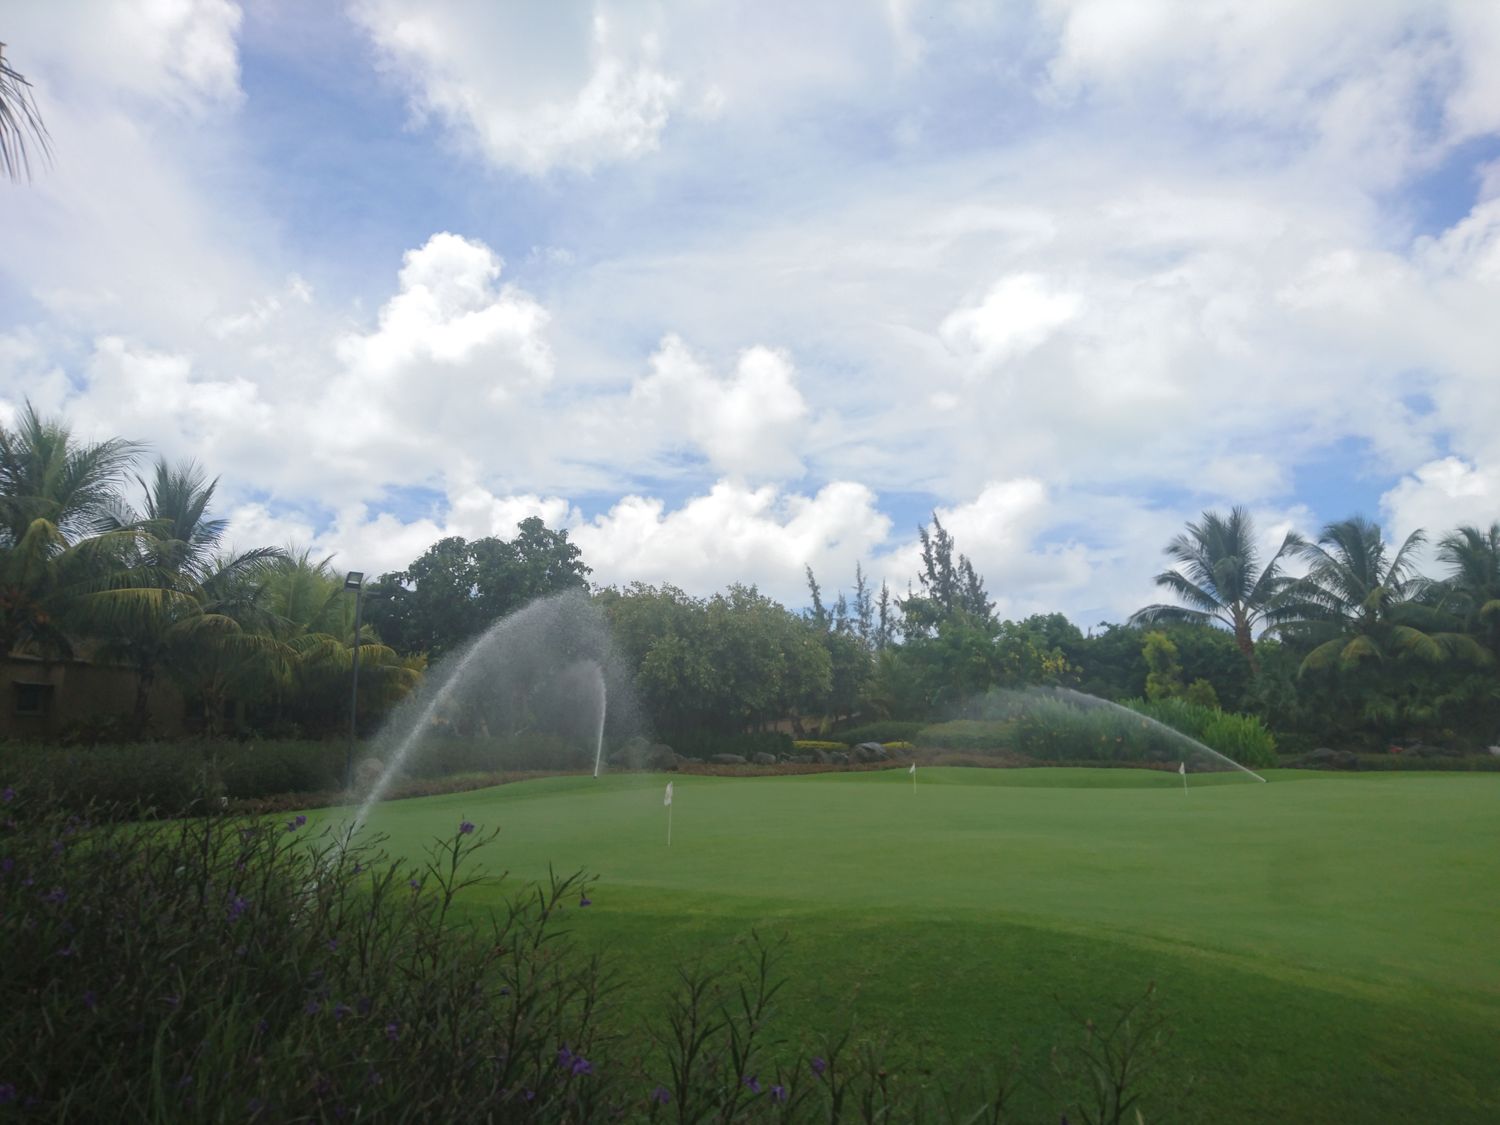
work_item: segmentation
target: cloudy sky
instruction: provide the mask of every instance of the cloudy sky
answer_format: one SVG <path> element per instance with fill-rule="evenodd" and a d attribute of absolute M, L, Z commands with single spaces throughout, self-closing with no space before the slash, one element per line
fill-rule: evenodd
<path fill-rule="evenodd" d="M 0 421 L 28 398 L 87 436 L 127 435 L 216 472 L 236 542 L 309 544 L 367 572 L 401 568 L 443 534 L 508 536 L 528 514 L 569 530 L 600 582 L 669 581 L 700 594 L 743 580 L 800 606 L 807 562 L 827 587 L 851 586 L 856 560 L 901 591 L 915 572 L 915 528 L 937 510 L 1007 616 L 1061 609 L 1085 626 L 1151 602 L 1165 541 L 1203 509 L 1247 504 L 1268 539 L 1361 512 L 1396 534 L 1500 519 L 1500 13 L 1489 0 L 1135 0 L 519 3 L 452 0 L 14 0 L 0 14 L 8 61 L 33 81 L 56 153 L 30 184 L 0 186 Z"/>

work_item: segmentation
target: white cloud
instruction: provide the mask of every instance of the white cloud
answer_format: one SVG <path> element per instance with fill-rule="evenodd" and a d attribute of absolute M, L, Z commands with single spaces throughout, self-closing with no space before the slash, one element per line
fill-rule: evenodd
<path fill-rule="evenodd" d="M 1381 497 L 1381 506 L 1388 522 L 1388 538 L 1399 543 L 1414 530 L 1425 530 L 1430 540 L 1435 541 L 1460 526 L 1487 527 L 1500 518 L 1500 466 L 1480 466 L 1452 456 L 1421 464 Z"/>
<path fill-rule="evenodd" d="M 789 356 L 759 345 L 741 353 L 732 376 L 721 380 L 693 356 L 680 338 L 668 335 L 650 360 L 651 371 L 632 386 L 630 404 L 641 426 L 656 426 L 664 444 L 678 444 L 678 434 L 688 437 L 714 469 L 739 476 L 781 478 L 800 475 L 803 469 L 796 450 L 806 427 L 807 406 L 798 389 Z"/>
<path fill-rule="evenodd" d="M 999 364 L 1035 349 L 1058 329 L 1078 316 L 1083 304 L 1078 295 L 1053 289 L 1042 278 L 1032 274 L 1019 274 L 997 280 L 979 304 L 958 309 L 945 318 L 939 330 L 941 337 L 955 352 L 972 355 L 984 364 Z"/>
<path fill-rule="evenodd" d="M 38 3 L 9 6 L 6 15 L 6 33 L 12 52 L 19 50 L 28 61 L 23 69 L 29 79 L 46 90 L 55 86 L 59 92 L 105 103 L 121 97 L 136 98 L 176 110 L 199 113 L 218 105 L 233 105 L 241 98 L 237 34 L 243 17 L 239 5 L 229 0 L 149 0 L 143 3 L 126 3 L 119 0 L 74 0 L 66 4 Z"/>
<path fill-rule="evenodd" d="M 615 16 L 598 7 L 590 21 L 581 6 L 558 6 L 549 13 L 422 0 L 361 0 L 352 11 L 380 50 L 388 67 L 410 88 L 414 109 L 438 118 L 473 141 L 492 163 L 537 175 L 558 167 L 588 170 L 601 163 L 630 159 L 655 150 L 680 95 L 679 82 L 660 67 L 656 37 L 651 31 L 617 27 Z"/>

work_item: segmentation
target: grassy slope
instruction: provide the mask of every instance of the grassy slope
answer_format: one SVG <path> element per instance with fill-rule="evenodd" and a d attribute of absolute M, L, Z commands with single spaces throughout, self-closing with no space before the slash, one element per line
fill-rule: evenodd
<path fill-rule="evenodd" d="M 612 949 L 644 979 L 666 980 L 677 960 L 719 954 L 754 925 L 790 936 L 785 1024 L 830 1027 L 846 1015 L 900 1031 L 892 1053 L 943 1081 L 962 1060 L 1019 1043 L 1040 1072 L 1045 1048 L 1071 1034 L 1060 1005 L 1095 1014 L 1156 980 L 1175 1031 L 1171 1085 L 1194 1084 L 1189 1101 L 1165 1090 L 1154 1102 L 1162 1120 L 1491 1120 L 1500 1115 L 1500 1083 L 1492 1046 L 1500 1029 L 1500 970 L 1492 947 L 1500 928 L 1499 776 L 1274 774 L 1270 785 L 1205 775 L 1184 795 L 1177 775 L 1119 770 L 922 770 L 914 793 L 905 772 L 760 779 L 677 777 L 672 849 L 665 846 L 664 777 L 561 778 L 385 806 L 371 823 L 404 855 L 464 817 L 505 828 L 492 863 L 522 878 L 582 867 L 599 876 L 592 910 L 574 916 L 584 940 Z"/>

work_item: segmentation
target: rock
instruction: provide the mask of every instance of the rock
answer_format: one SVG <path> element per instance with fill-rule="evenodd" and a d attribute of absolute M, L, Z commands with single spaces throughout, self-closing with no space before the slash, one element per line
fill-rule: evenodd
<path fill-rule="evenodd" d="M 647 768 L 659 771 L 673 771 L 679 768 L 680 759 L 670 746 L 662 743 L 655 743 L 650 746 L 647 755 Z"/>
<path fill-rule="evenodd" d="M 746 758 L 740 755 L 725 753 L 711 756 L 709 760 L 712 764 L 733 765 L 740 765 L 747 764 Z"/>
<path fill-rule="evenodd" d="M 853 753 L 857 761 L 864 763 L 872 763 L 887 760 L 889 756 L 881 744 L 874 742 L 865 742 L 853 747 Z"/>
<path fill-rule="evenodd" d="M 763 752 L 757 752 L 752 756 L 751 760 L 754 764 L 761 765 L 775 765 L 777 761 L 774 755 Z"/>
<path fill-rule="evenodd" d="M 820 748 L 814 748 L 811 753 L 812 760 L 819 764 L 830 764 L 831 760 L 829 752 Z"/>
<path fill-rule="evenodd" d="M 829 763 L 836 765 L 846 766 L 850 764 L 850 759 L 848 754 L 841 752 L 833 752 L 828 754 Z"/>
<path fill-rule="evenodd" d="M 609 764 L 619 768 L 638 769 L 647 768 L 653 746 L 648 740 L 640 736 L 634 736 L 628 740 L 608 758 Z"/>

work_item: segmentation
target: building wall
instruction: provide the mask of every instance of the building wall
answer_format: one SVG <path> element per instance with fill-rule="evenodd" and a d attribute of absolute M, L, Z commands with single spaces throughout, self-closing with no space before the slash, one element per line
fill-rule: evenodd
<path fill-rule="evenodd" d="M 0 738 L 53 740 L 80 726 L 91 725 L 114 719 L 127 724 L 133 714 L 136 686 L 136 674 L 128 668 L 79 660 L 45 660 L 14 654 L 0 661 Z M 176 736 L 184 729 L 184 704 L 175 687 L 159 677 L 148 699 L 150 734 Z"/>

